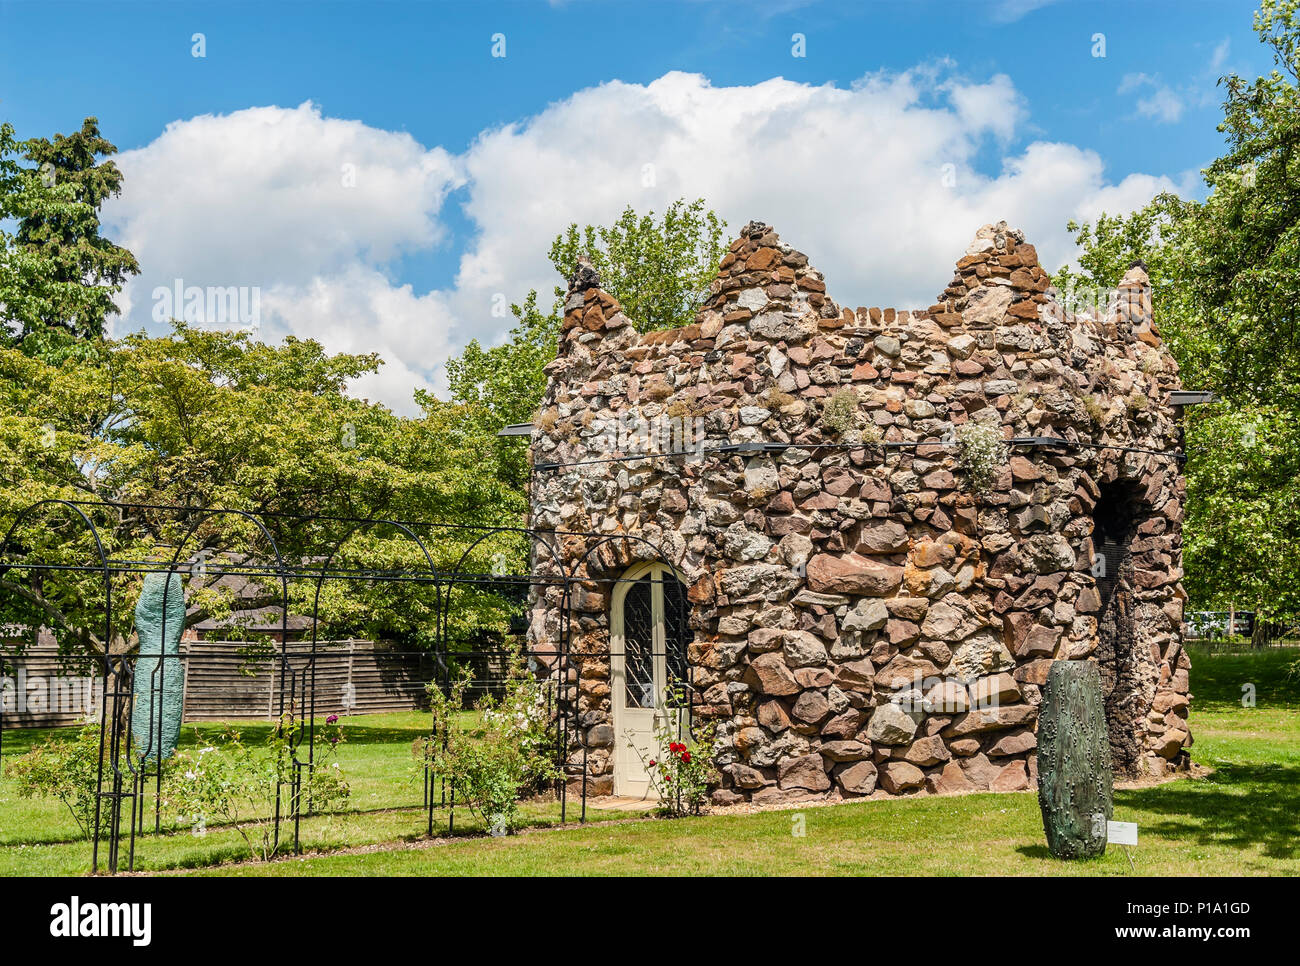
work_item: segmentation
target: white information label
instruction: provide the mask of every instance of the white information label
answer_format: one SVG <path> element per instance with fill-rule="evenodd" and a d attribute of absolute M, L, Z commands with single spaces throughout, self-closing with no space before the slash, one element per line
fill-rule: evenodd
<path fill-rule="evenodd" d="M 1138 844 L 1138 827 L 1136 823 L 1107 821 L 1107 841 L 1111 844 L 1135 846 Z"/>

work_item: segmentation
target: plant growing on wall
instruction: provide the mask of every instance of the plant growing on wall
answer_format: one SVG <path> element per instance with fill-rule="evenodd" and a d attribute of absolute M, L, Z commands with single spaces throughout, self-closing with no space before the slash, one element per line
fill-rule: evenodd
<path fill-rule="evenodd" d="M 1125 399 L 1125 403 L 1130 413 L 1135 416 L 1140 413 L 1146 411 L 1150 405 L 1150 400 L 1145 394 L 1135 391 Z"/>
<path fill-rule="evenodd" d="M 995 422 L 987 420 L 971 420 L 956 428 L 955 437 L 958 446 L 957 464 L 965 472 L 971 491 L 978 493 L 990 492 L 998 470 L 1007 460 L 1007 450 L 999 428 Z"/>
<path fill-rule="evenodd" d="M 1088 418 L 1091 425 L 1094 429 L 1103 429 L 1107 421 L 1108 411 L 1104 402 L 1097 394 L 1086 394 L 1081 397 L 1081 405 Z"/>
<path fill-rule="evenodd" d="M 841 435 L 857 427 L 861 398 L 858 392 L 850 387 L 844 387 L 834 391 L 824 404 L 821 419 L 822 425 L 832 434 Z"/>

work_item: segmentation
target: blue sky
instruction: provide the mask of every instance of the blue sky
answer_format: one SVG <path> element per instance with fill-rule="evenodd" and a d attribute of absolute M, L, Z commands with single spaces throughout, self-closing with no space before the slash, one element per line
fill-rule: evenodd
<path fill-rule="evenodd" d="M 90 113 L 122 151 L 128 191 L 105 218 L 143 259 L 146 274 L 127 298 L 125 328 L 153 326 L 150 293 L 178 278 L 201 285 L 247 284 L 261 289 L 268 336 L 294 331 L 355 352 L 373 343 L 393 364 L 367 391 L 400 407 L 413 385 L 439 385 L 441 361 L 472 337 L 492 341 L 508 328 L 497 303 L 552 282 L 543 255 L 551 237 L 565 222 L 607 219 L 625 204 L 659 209 L 671 197 L 704 195 L 736 228 L 751 216 L 771 221 L 826 272 L 832 293 L 848 305 L 919 301 L 941 286 L 956 247 L 984 221 L 1021 213 L 1049 255 L 1069 256 L 1064 220 L 1139 204 L 1162 186 L 1199 193 L 1196 171 L 1221 151 L 1218 75 L 1232 71 L 1254 77 L 1270 65 L 1252 30 L 1249 2 L 909 2 L 401 3 L 65 3 L 4 0 L 0 4 L 0 115 L 26 137 L 70 130 Z M 364 184 L 340 206 L 331 173 L 348 163 L 360 167 Z M 874 252 L 887 237 L 899 252 L 896 263 Z M 493 34 L 505 35 L 505 57 L 492 57 Z M 193 34 L 204 34 L 205 57 L 193 57 Z M 957 183 L 934 187 L 949 163 Z M 803 34 L 805 56 L 794 56 L 794 34 Z"/>

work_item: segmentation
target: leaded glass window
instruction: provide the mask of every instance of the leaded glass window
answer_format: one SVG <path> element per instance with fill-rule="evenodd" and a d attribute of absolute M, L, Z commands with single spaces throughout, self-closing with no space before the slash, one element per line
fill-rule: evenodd
<path fill-rule="evenodd" d="M 664 574 L 662 583 L 663 595 L 665 665 L 667 674 L 667 705 L 674 707 L 686 706 L 689 702 L 689 687 L 690 677 L 687 665 L 687 647 L 691 638 L 688 626 L 689 615 L 684 585 L 671 574 Z"/>
<path fill-rule="evenodd" d="M 691 637 L 686 587 L 669 571 L 655 567 L 650 573 L 630 582 L 622 604 L 622 661 L 624 669 L 624 707 L 631 709 L 653 709 L 657 707 L 683 707 L 689 702 L 687 648 Z"/>
<path fill-rule="evenodd" d="M 651 709 L 655 706 L 653 665 L 654 651 L 653 588 L 651 578 L 647 576 L 632 583 L 624 600 L 624 659 L 626 696 L 626 707 Z"/>

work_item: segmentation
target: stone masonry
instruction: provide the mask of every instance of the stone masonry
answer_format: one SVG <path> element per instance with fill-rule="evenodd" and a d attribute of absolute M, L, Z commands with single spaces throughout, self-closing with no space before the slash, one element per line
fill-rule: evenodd
<path fill-rule="evenodd" d="M 1004 223 L 981 228 L 934 305 L 918 310 L 840 307 L 828 297 L 822 275 L 768 226 L 754 222 L 731 245 L 694 325 L 639 334 L 587 264 L 571 279 L 559 349 L 531 442 L 534 470 L 531 525 L 543 531 L 591 531 L 628 540 L 559 535 L 560 557 L 583 578 L 572 596 L 568 662 L 547 658 L 553 672 L 564 666 L 574 770 L 585 765 L 592 795 L 612 790 L 608 580 L 660 549 L 688 587 L 697 716 L 717 721 L 718 804 L 1029 788 L 1035 781 L 1036 720 L 1042 686 L 1052 660 L 1097 660 L 1106 686 L 1112 745 L 1132 750 L 1117 761 L 1129 775 L 1159 776 L 1188 767 L 1188 658 L 1182 647 L 1181 527 L 1184 500 L 1179 413 L 1167 400 L 1180 387 L 1177 367 L 1150 321 L 1149 286 L 1140 265 L 1126 274 L 1114 305 L 1084 316 L 1064 311 L 1032 245 Z M 534 647 L 552 656 L 561 652 L 558 588 L 535 592 L 530 636 Z M 655 451 L 629 462 L 630 443 L 610 428 L 648 425 L 696 448 L 691 456 Z M 988 426 L 1003 441 L 982 487 L 973 479 L 966 426 Z M 1108 574 L 1095 531 L 1104 512 L 1121 562 Z M 1067 447 L 1009 443 L 1021 437 L 1060 437 Z M 717 451 L 730 443 L 779 443 L 765 451 Z M 538 556 L 535 572 L 555 573 L 557 562 Z"/>

